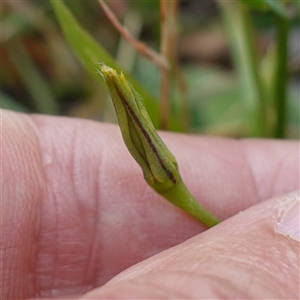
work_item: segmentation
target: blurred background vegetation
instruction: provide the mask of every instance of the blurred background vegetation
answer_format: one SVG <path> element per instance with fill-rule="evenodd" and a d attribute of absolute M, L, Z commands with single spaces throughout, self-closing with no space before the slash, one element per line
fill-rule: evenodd
<path fill-rule="evenodd" d="M 299 1 L 263 0 L 207 1 L 189 0 L 173 1 L 173 7 L 163 7 L 165 1 L 105 1 L 115 15 L 131 34 L 169 62 L 169 70 L 159 66 L 139 52 L 118 32 L 97 0 L 91 1 L 52 0 L 47 1 L 29 0 L 18 1 L 6 0 L 1 6 L 1 107 L 17 111 L 87 118 L 107 122 L 116 122 L 116 117 L 103 80 L 96 71 L 98 61 L 130 74 L 129 79 L 143 97 L 150 115 L 156 127 L 175 131 L 201 133 L 237 137 L 246 137 L 250 136 L 300 139 L 300 82 L 299 78 L 300 64 L 300 52 Z M 163 9 L 165 20 L 160 16 Z"/>

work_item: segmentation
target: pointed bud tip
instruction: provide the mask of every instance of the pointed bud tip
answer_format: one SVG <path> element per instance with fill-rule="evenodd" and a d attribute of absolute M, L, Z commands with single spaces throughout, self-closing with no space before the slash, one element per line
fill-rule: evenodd
<path fill-rule="evenodd" d="M 105 65 L 100 65 L 100 68 L 99 66 L 101 73 L 102 73 L 106 75 L 108 75 L 113 69 Z"/>

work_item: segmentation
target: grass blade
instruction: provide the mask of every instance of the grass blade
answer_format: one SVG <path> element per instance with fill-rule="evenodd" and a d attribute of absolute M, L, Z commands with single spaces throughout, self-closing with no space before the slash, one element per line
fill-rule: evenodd
<path fill-rule="evenodd" d="M 82 28 L 65 4 L 60 0 L 51 0 L 51 3 L 65 36 L 72 48 L 88 71 L 94 76 L 98 78 L 96 71 L 96 63 L 102 62 L 113 67 L 115 69 L 119 71 L 121 70 L 119 66 L 116 63 L 113 57 L 100 45 Z M 156 128 L 158 125 L 159 108 L 157 102 L 154 97 L 133 78 L 128 74 L 125 75 L 132 83 L 137 92 L 144 98 L 145 104 L 153 122 Z M 104 81 L 101 82 L 104 86 Z"/>

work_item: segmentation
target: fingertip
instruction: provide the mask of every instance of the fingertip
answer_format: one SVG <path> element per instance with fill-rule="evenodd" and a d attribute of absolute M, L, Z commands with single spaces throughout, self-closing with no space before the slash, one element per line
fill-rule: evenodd
<path fill-rule="evenodd" d="M 145 284 L 157 284 L 163 289 L 168 289 L 172 287 L 174 291 L 185 293 L 186 298 L 206 298 L 223 299 L 234 295 L 239 298 L 264 299 L 296 299 L 299 295 L 299 241 L 289 234 L 292 226 L 294 231 L 299 224 L 293 219 L 299 207 L 299 192 L 294 192 L 267 201 L 248 209 L 201 234 L 140 264 L 133 267 L 117 276 L 106 285 L 111 289 L 118 290 L 118 285 L 130 284 L 135 281 Z M 286 221 L 292 213 L 293 218 Z M 148 296 L 151 297 L 151 291 Z"/>

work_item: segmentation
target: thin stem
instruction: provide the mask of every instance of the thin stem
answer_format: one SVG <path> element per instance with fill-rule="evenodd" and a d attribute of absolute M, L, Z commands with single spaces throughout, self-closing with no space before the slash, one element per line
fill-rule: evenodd
<path fill-rule="evenodd" d="M 179 89 L 178 90 L 180 101 L 180 114 L 181 126 L 180 130 L 188 133 L 190 126 L 190 116 L 188 96 L 188 90 L 184 75 L 178 58 L 178 53 L 177 49 L 179 32 L 178 27 L 179 1 L 173 1 L 172 12 L 173 17 L 172 32 L 170 36 L 169 46 L 170 50 L 169 56 L 169 60 L 172 67 L 171 69 L 172 75 L 172 80 L 174 80 L 174 85 L 175 89 Z"/>
<path fill-rule="evenodd" d="M 259 69 L 259 62 L 254 35 L 253 29 L 248 6 L 238 1 L 234 1 L 218 0 L 218 3 L 221 8 L 224 18 L 224 22 L 230 36 L 234 55 L 234 59 L 240 76 L 243 89 L 245 93 L 243 96 L 249 106 L 251 116 L 254 121 L 252 127 L 252 135 L 257 136 L 267 136 L 267 125 L 268 125 L 266 109 L 266 97 L 265 88 L 263 84 Z"/>
<path fill-rule="evenodd" d="M 57 115 L 59 112 L 59 107 L 56 101 L 51 89 L 46 81 L 45 81 L 32 60 L 32 59 L 22 41 L 15 39 L 11 39 L 6 45 L 8 51 L 12 59 L 14 64 L 18 71 L 21 78 L 29 92 L 32 98 L 33 104 L 36 110 L 40 113 L 50 114 Z"/>
<path fill-rule="evenodd" d="M 180 104 L 180 110 L 181 112 L 180 117 L 182 125 L 182 128 L 184 132 L 189 132 L 190 128 L 190 110 L 188 92 L 188 88 L 187 86 L 185 77 L 178 58 L 178 54 L 176 50 L 177 49 L 178 39 L 178 31 L 177 29 L 174 33 L 172 50 L 173 48 L 173 54 L 172 63 L 173 67 L 173 71 L 175 79 L 175 84 L 178 89 L 179 94 L 181 103 Z M 176 15 L 178 12 L 179 3 L 177 0 Z"/>
<path fill-rule="evenodd" d="M 132 70 L 135 60 L 137 52 L 135 48 L 130 45 L 124 38 L 122 35 L 121 36 L 117 50 L 116 59 L 124 69 L 128 72 Z M 142 20 L 140 14 L 133 10 L 129 10 L 125 15 L 123 22 L 124 26 L 129 29 L 135 38 L 137 38 L 140 34 L 142 26 Z"/>
<path fill-rule="evenodd" d="M 181 112 L 180 116 L 182 121 L 182 128 L 184 132 L 189 132 L 191 123 L 190 108 L 189 103 L 188 90 L 184 75 L 180 66 L 177 57 L 174 63 L 174 71 L 175 75 L 176 85 L 178 85 L 179 95 L 180 93 L 181 107 Z"/>
<path fill-rule="evenodd" d="M 161 194 L 168 200 L 180 208 L 184 210 L 193 216 L 208 227 L 216 226 L 220 221 L 216 216 L 199 203 L 189 191 L 183 181 L 181 179 L 174 188 L 168 191 Z"/>
<path fill-rule="evenodd" d="M 177 55 L 176 53 L 177 43 L 177 29 L 176 25 L 178 10 L 178 0 L 169 1 L 161 0 L 161 54 L 171 65 L 171 68 L 162 70 L 161 79 L 161 97 L 160 95 L 161 103 L 161 129 L 168 129 L 169 125 L 170 117 L 170 80 L 171 72 L 174 71 L 174 62 Z"/>
<path fill-rule="evenodd" d="M 257 92 L 257 97 L 256 114 L 257 118 L 256 125 L 254 130 L 254 134 L 260 136 L 267 136 L 267 124 L 266 101 L 266 97 L 264 89 L 262 82 L 262 79 L 259 72 L 259 62 L 255 40 L 253 28 L 253 24 L 251 22 L 249 10 L 247 6 L 242 4 L 241 7 L 242 17 L 245 34 L 245 41 L 248 48 L 248 52 L 249 56 L 248 57 L 252 71 L 254 82 Z"/>
<path fill-rule="evenodd" d="M 290 23 L 289 20 L 280 16 L 277 16 L 277 23 L 276 21 L 277 29 L 277 53 L 276 58 L 277 58 L 275 74 L 274 87 L 273 86 L 274 93 L 274 97 L 276 108 L 276 114 L 277 118 L 274 130 L 274 137 L 279 138 L 284 138 L 285 134 L 286 124 L 286 91 L 287 77 L 288 41 L 288 37 L 289 27 Z"/>
<path fill-rule="evenodd" d="M 161 71 L 161 80 L 160 103 L 160 112 L 161 116 L 160 121 L 160 129 L 167 129 L 169 124 L 170 105 L 169 100 L 170 95 L 169 94 L 169 80 L 170 72 L 167 68 Z M 169 41 L 168 18 L 169 18 L 168 9 L 169 6 L 167 1 L 163 0 L 160 1 L 161 7 L 161 55 L 167 60 L 169 56 L 169 49 L 168 45 Z"/>
<path fill-rule="evenodd" d="M 161 55 L 152 49 L 150 48 L 145 44 L 135 39 L 127 29 L 123 26 L 122 25 L 114 14 L 110 9 L 105 3 L 103 0 L 98 0 L 98 1 L 102 8 L 104 12 L 109 19 L 122 36 L 131 44 L 136 48 L 138 52 L 139 52 L 143 55 L 151 60 L 155 64 L 164 70 L 169 68 L 169 65 L 167 60 Z"/>

